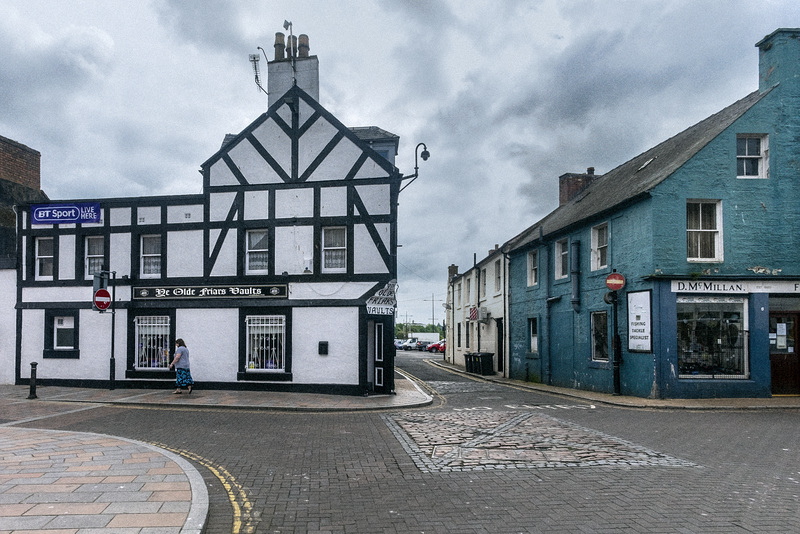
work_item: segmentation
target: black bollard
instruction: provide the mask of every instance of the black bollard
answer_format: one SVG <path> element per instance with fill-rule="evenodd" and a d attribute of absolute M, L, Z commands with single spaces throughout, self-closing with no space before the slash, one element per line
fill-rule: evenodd
<path fill-rule="evenodd" d="M 37 399 L 36 390 L 36 369 L 39 362 L 31 362 L 30 388 L 30 392 L 28 398 L 29 399 Z"/>

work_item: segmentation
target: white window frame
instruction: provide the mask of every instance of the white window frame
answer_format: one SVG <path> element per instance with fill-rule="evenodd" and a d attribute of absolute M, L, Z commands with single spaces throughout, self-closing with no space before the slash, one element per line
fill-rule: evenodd
<path fill-rule="evenodd" d="M 462 284 L 460 281 L 457 285 L 457 304 L 458 308 L 461 308 L 462 304 Z"/>
<path fill-rule="evenodd" d="M 608 267 L 609 230 L 609 223 L 603 223 L 592 228 L 591 237 L 591 271 L 603 269 Z"/>
<path fill-rule="evenodd" d="M 322 244 L 322 273 L 345 273 L 347 270 L 347 228 L 344 226 L 337 226 L 333 227 L 323 227 L 321 236 Z M 344 245 L 326 245 L 326 233 L 334 231 L 342 231 L 344 238 Z M 331 253 L 344 254 L 344 266 L 338 267 L 328 267 L 328 260 L 329 252 Z"/>
<path fill-rule="evenodd" d="M 736 140 L 736 158 L 737 178 L 742 179 L 765 179 L 769 178 L 769 153 L 768 136 L 764 134 L 738 134 Z M 755 174 L 747 172 L 747 161 L 755 161 L 759 171 Z M 757 151 L 752 151 L 750 140 L 758 140 L 759 144 Z"/>
<path fill-rule="evenodd" d="M 286 371 L 286 315 L 255 315 L 245 317 L 246 333 L 246 372 L 282 373 Z"/>
<path fill-rule="evenodd" d="M 465 282 L 465 303 L 470 303 L 471 301 L 471 279 L 466 277 Z"/>
<path fill-rule="evenodd" d="M 539 350 L 538 335 L 538 318 L 528 318 L 529 340 L 529 352 L 533 354 L 538 354 Z"/>
<path fill-rule="evenodd" d="M 591 313 L 591 353 L 592 361 L 608 362 L 611 351 L 610 346 L 610 340 L 608 324 L 608 311 L 596 311 Z M 602 334 L 604 343 L 598 343 L 597 336 L 598 332 Z M 598 324 L 598 320 L 602 317 L 603 324 Z M 600 348 L 605 350 L 605 354 L 599 353 Z M 605 326 L 602 332 L 598 329 Z"/>
<path fill-rule="evenodd" d="M 569 239 L 563 239 L 555 242 L 555 266 L 554 264 L 555 271 L 554 276 L 556 280 L 566 279 L 569 274 Z"/>
<path fill-rule="evenodd" d="M 249 275 L 256 274 L 268 274 L 269 270 L 269 231 L 266 229 L 253 229 L 246 232 L 245 241 L 245 273 Z M 263 238 L 256 241 L 255 246 L 250 237 L 259 234 L 263 234 Z M 262 268 L 254 268 L 252 264 L 257 263 L 265 266 Z M 261 254 L 267 256 L 262 261 L 258 261 Z"/>
<path fill-rule="evenodd" d="M 102 236 L 87 236 L 84 243 L 85 247 L 84 267 L 85 277 L 87 279 L 92 279 L 95 274 L 103 271 L 104 264 L 105 238 Z M 101 245 L 100 252 L 92 251 L 91 242 L 97 243 L 98 241 Z M 97 264 L 99 259 L 99 267 Z"/>
<path fill-rule="evenodd" d="M 169 369 L 171 344 L 170 335 L 170 316 L 136 316 L 134 322 L 135 356 L 134 360 L 136 369 Z"/>
<path fill-rule="evenodd" d="M 160 278 L 162 273 L 163 265 L 163 253 L 162 248 L 161 235 L 156 234 L 140 235 L 140 276 L 143 278 Z M 159 245 L 158 253 L 146 252 L 145 249 L 145 240 L 149 240 L 151 239 L 157 241 Z M 158 272 L 145 272 L 147 268 L 147 260 L 153 260 L 158 258 Z"/>
<path fill-rule="evenodd" d="M 487 271 L 485 268 L 480 270 L 481 281 L 478 298 L 479 300 L 487 298 L 487 289 L 486 291 L 487 283 L 486 281 L 487 277 Z"/>
<path fill-rule="evenodd" d="M 75 350 L 75 334 L 76 336 L 75 327 L 75 316 L 57 316 L 53 318 L 53 350 Z M 72 343 L 68 345 L 67 344 L 61 345 L 59 342 L 59 331 L 72 331 Z"/>
<path fill-rule="evenodd" d="M 537 286 L 539 282 L 538 277 L 538 263 L 539 259 L 537 250 L 528 251 L 527 260 L 528 271 L 527 282 L 528 287 Z"/>
<path fill-rule="evenodd" d="M 502 290 L 502 267 L 501 260 L 495 260 L 495 292 L 498 293 Z"/>
<path fill-rule="evenodd" d="M 37 237 L 35 240 L 35 280 L 54 280 L 55 264 L 55 237 Z M 48 254 L 41 251 L 41 244 L 46 241 L 49 241 L 51 245 L 51 250 Z M 48 271 L 44 266 L 49 265 L 49 274 L 42 274 Z"/>
<path fill-rule="evenodd" d="M 686 203 L 686 240 L 687 246 L 686 253 L 688 262 L 705 263 L 718 263 L 724 260 L 723 242 L 722 203 L 720 200 L 703 199 L 688 199 Z M 714 256 L 699 256 L 703 234 L 711 234 L 713 239 L 714 252 Z M 703 206 L 714 206 L 715 213 L 713 217 L 715 228 L 703 228 L 704 215 Z M 695 204 L 700 206 L 699 219 L 699 228 L 690 228 L 689 212 L 689 206 Z M 693 248 L 697 248 L 697 255 L 691 254 Z M 696 245 L 692 242 L 697 241 Z"/>

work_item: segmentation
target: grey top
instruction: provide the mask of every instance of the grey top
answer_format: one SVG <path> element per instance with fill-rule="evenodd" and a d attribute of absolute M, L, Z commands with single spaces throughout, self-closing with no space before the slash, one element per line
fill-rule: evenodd
<path fill-rule="evenodd" d="M 190 369 L 189 355 L 189 351 L 187 347 L 177 347 L 175 354 L 178 359 L 175 365 L 176 369 Z"/>

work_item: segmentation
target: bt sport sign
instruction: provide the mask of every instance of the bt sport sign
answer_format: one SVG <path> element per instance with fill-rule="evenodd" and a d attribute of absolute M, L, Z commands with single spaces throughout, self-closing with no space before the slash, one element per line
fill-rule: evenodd
<path fill-rule="evenodd" d="M 31 210 L 31 224 L 62 224 L 85 223 L 95 223 L 100 222 L 101 218 L 100 202 L 89 203 L 50 204 L 44 205 L 32 205 Z"/>

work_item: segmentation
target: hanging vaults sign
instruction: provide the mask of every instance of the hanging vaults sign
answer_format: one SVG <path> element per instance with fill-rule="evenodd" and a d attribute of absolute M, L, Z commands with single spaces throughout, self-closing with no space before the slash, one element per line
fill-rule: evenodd
<path fill-rule="evenodd" d="M 371 297 L 367 299 L 366 306 L 366 312 L 370 315 L 394 315 L 395 309 L 397 304 L 396 299 L 396 292 L 398 285 L 395 280 L 391 280 L 383 288 L 379 290 Z"/>
<path fill-rule="evenodd" d="M 222 286 L 180 286 L 158 287 L 133 287 L 133 299 L 204 299 L 227 298 L 287 298 L 288 293 L 286 284 L 276 285 L 244 285 Z"/>

